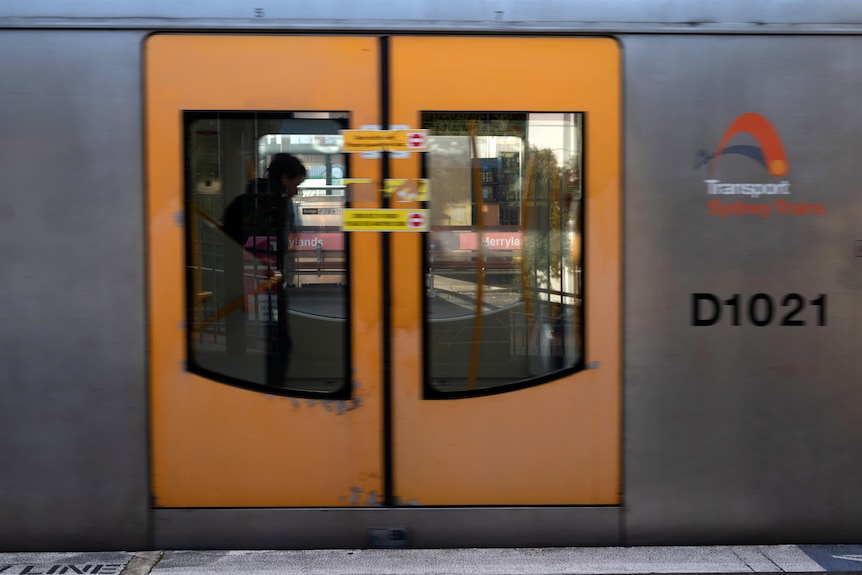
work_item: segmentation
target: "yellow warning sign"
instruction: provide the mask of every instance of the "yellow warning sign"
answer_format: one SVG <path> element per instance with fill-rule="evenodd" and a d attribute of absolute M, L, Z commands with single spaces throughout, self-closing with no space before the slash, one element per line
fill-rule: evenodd
<path fill-rule="evenodd" d="M 404 129 L 400 130 L 344 130 L 340 131 L 343 141 L 342 152 L 367 152 L 390 151 L 409 151 L 422 152 L 427 151 L 427 130 L 421 129 Z"/>
<path fill-rule="evenodd" d="M 384 193 L 395 201 L 430 201 L 430 184 L 428 179 L 386 179 L 384 182 Z"/>
<path fill-rule="evenodd" d="M 423 232 L 428 231 L 428 222 L 429 214 L 427 209 L 343 209 L 342 231 L 406 231 Z"/>

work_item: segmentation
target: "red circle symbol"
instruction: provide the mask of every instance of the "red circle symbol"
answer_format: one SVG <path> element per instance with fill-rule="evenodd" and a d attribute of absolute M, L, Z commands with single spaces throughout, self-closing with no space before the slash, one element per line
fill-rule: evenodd
<path fill-rule="evenodd" d="M 425 138 L 424 134 L 420 133 L 412 133 L 408 135 L 407 142 L 408 147 L 413 148 L 418 148 L 423 147 L 425 142 Z"/>
<path fill-rule="evenodd" d="M 411 213 L 408 217 L 408 226 L 415 228 L 422 227 L 424 224 L 424 218 L 423 214 L 419 213 Z"/>

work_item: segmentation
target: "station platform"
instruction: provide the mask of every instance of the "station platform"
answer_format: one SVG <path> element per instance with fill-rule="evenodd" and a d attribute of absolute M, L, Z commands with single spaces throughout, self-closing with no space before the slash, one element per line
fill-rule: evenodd
<path fill-rule="evenodd" d="M 805 573 L 862 571 L 862 545 L 766 545 L 760 546 L 550 548 L 417 550 L 366 549 L 282 551 L 191 551 L 177 550 L 128 552 L 0 553 L 0 573 L 7 575 L 214 575 L 239 574 L 284 575 L 525 575 L 689 573 Z"/>

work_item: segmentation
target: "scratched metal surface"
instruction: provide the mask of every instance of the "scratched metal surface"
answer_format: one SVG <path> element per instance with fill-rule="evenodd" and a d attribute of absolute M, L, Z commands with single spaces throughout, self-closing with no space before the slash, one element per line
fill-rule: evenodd
<path fill-rule="evenodd" d="M 0 477 L 0 550 L 136 548 L 146 546 L 148 494 L 145 330 L 144 313 L 143 202 L 141 120 L 140 33 L 9 31 L 0 33 L 0 75 L 4 78 L 0 90 L 0 229 L 3 271 L 0 275 L 0 382 L 2 386 L 0 456 L 6 463 Z"/>

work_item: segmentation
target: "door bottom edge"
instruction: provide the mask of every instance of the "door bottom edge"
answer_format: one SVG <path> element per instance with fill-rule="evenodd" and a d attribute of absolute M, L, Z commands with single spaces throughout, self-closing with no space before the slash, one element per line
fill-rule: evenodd
<path fill-rule="evenodd" d="M 614 546 L 621 544 L 622 506 L 583 506 L 579 507 L 494 507 L 422 508 L 309 508 L 261 509 L 156 509 L 152 511 L 154 549 L 308 549 L 407 548 L 483 548 Z"/>

